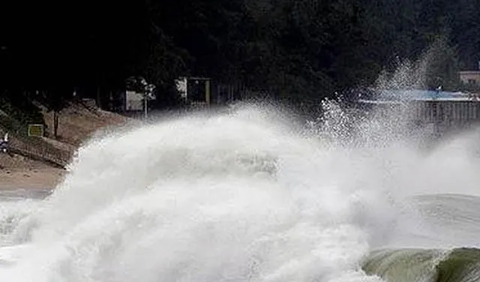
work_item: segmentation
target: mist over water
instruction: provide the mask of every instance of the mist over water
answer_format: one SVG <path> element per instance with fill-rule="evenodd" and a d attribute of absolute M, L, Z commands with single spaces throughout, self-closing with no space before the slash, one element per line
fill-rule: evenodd
<path fill-rule="evenodd" d="M 443 193 L 478 195 L 480 161 L 476 155 L 477 134 L 473 132 L 426 149 L 423 142 L 427 133 L 407 131 L 408 112 L 359 114 L 343 108 L 335 101 L 324 101 L 324 117 L 303 123 L 281 109 L 263 105 L 237 105 L 220 113 L 187 115 L 136 128 L 122 129 L 100 138 L 95 138 L 79 150 L 66 178 L 46 200 L 17 201 L 11 206 L 1 204 L 7 217 L 0 217 L 2 232 L 0 254 L 0 281 L 22 282 L 93 281 L 97 282 L 156 281 L 380 281 L 379 277 L 366 275 L 361 269 L 362 263 L 372 250 L 388 247 L 431 247 L 478 246 L 469 221 L 475 222 L 475 204 L 471 204 L 470 215 L 456 234 L 444 232 L 456 222 L 432 213 L 433 198 L 423 201 L 415 195 L 433 194 L 440 198 Z M 425 220 L 426 213 L 439 221 L 432 223 Z"/>

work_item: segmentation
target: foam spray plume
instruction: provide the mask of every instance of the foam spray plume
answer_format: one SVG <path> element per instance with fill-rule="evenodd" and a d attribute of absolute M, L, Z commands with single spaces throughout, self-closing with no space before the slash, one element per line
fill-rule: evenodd
<path fill-rule="evenodd" d="M 319 140 L 294 133 L 288 125 L 277 121 L 279 116 L 264 109 L 247 107 L 228 114 L 209 117 L 189 117 L 145 127 L 94 141 L 80 150 L 65 181 L 36 213 L 27 218 L 14 234 L 28 246 L 26 254 L 13 266 L 1 270 L 1 275 L 7 275 L 9 281 L 121 281 L 319 281 L 353 279 L 367 279 L 359 269 L 359 260 L 368 252 L 369 234 L 357 221 L 360 213 L 368 217 L 362 206 L 373 197 L 367 190 L 358 190 L 349 183 L 341 183 L 340 171 L 336 172 L 329 167 L 341 157 L 321 148 Z"/>
<path fill-rule="evenodd" d="M 403 237 L 401 230 L 422 231 L 422 225 L 404 214 L 409 207 L 403 200 L 411 194 L 421 194 L 430 190 L 448 192 L 453 179 L 466 190 L 479 181 L 474 160 L 458 158 L 457 166 L 468 170 L 447 170 L 444 155 L 464 153 L 463 148 L 442 148 L 426 157 L 407 141 L 388 137 L 395 129 L 385 130 L 395 123 L 369 119 L 357 119 L 344 112 L 335 103 L 326 102 L 331 115 L 321 121 L 302 128 L 287 115 L 272 107 L 256 105 L 241 105 L 223 113 L 208 115 L 199 114 L 168 120 L 134 129 L 121 130 L 101 138 L 95 138 L 79 150 L 78 155 L 69 168 L 70 172 L 54 193 L 21 219 L 14 230 L 6 235 L 7 247 L 0 248 L 0 281 L 22 282 L 31 281 L 45 282 L 208 281 L 381 281 L 379 277 L 366 275 L 361 268 L 362 260 L 374 249 L 394 244 L 414 243 Z M 346 126 L 362 134 L 352 136 L 345 142 Z"/>
<path fill-rule="evenodd" d="M 359 264 L 371 247 L 385 243 L 397 225 L 397 212 L 389 190 L 396 179 L 388 179 L 389 168 L 382 168 L 386 151 L 373 154 L 330 142 L 304 131 L 293 130 L 286 117 L 271 109 L 247 106 L 219 115 L 186 117 L 115 134 L 91 142 L 80 150 L 77 158 L 70 167 L 71 172 L 50 198 L 46 199 L 35 212 L 26 217 L 11 235 L 19 248 L 11 265 L 1 266 L 0 277 L 4 281 L 296 281 L 371 281 L 379 278 L 365 276 Z"/>
<path fill-rule="evenodd" d="M 360 262 L 372 247 L 386 241 L 399 223 L 391 189 L 396 187 L 397 179 L 389 174 L 396 171 L 387 165 L 399 157 L 384 146 L 383 151 L 352 148 L 291 127 L 286 117 L 271 109 L 248 106 L 233 110 L 229 113 L 210 116 L 191 116 L 114 134 L 108 137 L 92 141 L 80 150 L 77 158 L 70 167 L 71 172 L 51 197 L 44 201 L 38 210 L 26 217 L 11 235 L 18 246 L 15 263 L 1 267 L 0 278 L 4 281 L 306 281 L 334 281 L 377 280 L 360 271 Z"/>

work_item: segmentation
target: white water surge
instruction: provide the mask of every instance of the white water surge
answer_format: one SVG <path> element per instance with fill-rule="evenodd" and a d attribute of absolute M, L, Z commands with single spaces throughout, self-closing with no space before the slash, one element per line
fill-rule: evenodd
<path fill-rule="evenodd" d="M 407 233 L 427 236 L 425 228 L 404 199 L 415 194 L 469 191 L 474 194 L 480 180 L 478 160 L 470 155 L 471 147 L 455 142 L 426 154 L 404 140 L 386 137 L 384 125 L 366 121 L 355 124 L 364 137 L 352 138 L 352 142 L 336 142 L 345 139 L 338 127 L 338 119 L 332 118 L 330 125 L 318 130 L 303 130 L 287 116 L 274 109 L 260 106 L 241 106 L 225 113 L 177 118 L 95 139 L 81 149 L 65 180 L 52 195 L 21 219 L 15 230 L 4 236 L 10 246 L 0 248 L 0 281 L 19 282 L 64 282 L 255 281 L 376 281 L 380 278 L 365 275 L 361 268 L 361 261 L 373 249 L 394 244 L 417 244 Z"/>

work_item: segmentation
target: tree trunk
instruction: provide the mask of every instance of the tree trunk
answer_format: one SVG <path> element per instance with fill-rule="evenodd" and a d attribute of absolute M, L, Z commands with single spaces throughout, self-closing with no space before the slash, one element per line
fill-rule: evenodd
<path fill-rule="evenodd" d="M 58 113 L 57 111 L 53 111 L 53 120 L 54 138 L 57 139 L 58 135 L 58 122 L 59 120 Z"/>
<path fill-rule="evenodd" d="M 103 108 L 101 106 L 101 91 L 100 86 L 97 86 L 96 104 L 98 105 L 95 105 L 99 108 Z"/>

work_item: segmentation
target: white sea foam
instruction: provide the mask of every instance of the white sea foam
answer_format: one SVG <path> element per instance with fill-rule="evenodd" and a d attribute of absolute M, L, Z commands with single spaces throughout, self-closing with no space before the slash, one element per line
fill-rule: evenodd
<path fill-rule="evenodd" d="M 413 195 L 429 193 L 460 193 L 479 194 L 476 185 L 480 183 L 479 162 L 474 155 L 476 137 L 466 136 L 425 151 L 424 145 L 417 143 L 425 136 L 407 131 L 408 115 L 380 115 L 364 117 L 346 112 L 337 103 L 325 101 L 325 117 L 301 126 L 281 110 L 261 105 L 241 105 L 217 114 L 198 114 L 164 120 L 137 128 L 117 131 L 102 137 L 96 138 L 80 149 L 65 180 L 51 196 L 15 224 L 15 230 L 6 234 L 4 239 L 10 246 L 0 249 L 5 261 L 0 266 L 0 281 L 23 282 L 87 282 L 231 281 L 376 281 L 380 278 L 366 276 L 361 269 L 361 261 L 373 249 L 394 244 L 413 244 L 407 233 L 429 235 L 421 219 L 406 199 Z"/>

